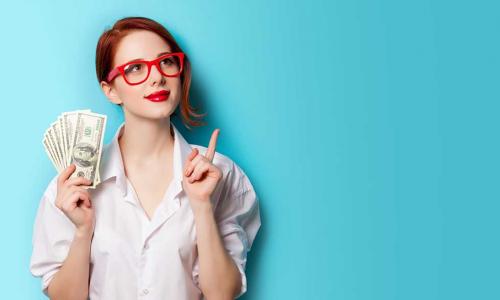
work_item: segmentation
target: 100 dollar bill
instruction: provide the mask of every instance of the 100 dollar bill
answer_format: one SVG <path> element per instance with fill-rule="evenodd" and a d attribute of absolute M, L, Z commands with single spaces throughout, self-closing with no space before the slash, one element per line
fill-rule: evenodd
<path fill-rule="evenodd" d="M 90 112 L 78 112 L 74 129 L 74 135 L 70 144 L 70 162 L 75 164 L 76 168 L 70 178 L 83 177 L 92 181 L 92 186 L 88 186 L 93 189 L 100 183 L 99 172 L 100 163 L 103 144 L 103 139 L 107 116 Z"/>

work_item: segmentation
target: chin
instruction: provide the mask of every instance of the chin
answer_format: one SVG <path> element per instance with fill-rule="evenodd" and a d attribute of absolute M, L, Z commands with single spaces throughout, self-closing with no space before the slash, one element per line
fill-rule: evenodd
<path fill-rule="evenodd" d="M 159 111 L 155 111 L 143 112 L 139 115 L 143 118 L 148 119 L 158 119 L 158 120 L 167 118 L 173 113 L 169 110 L 161 110 L 163 111 L 157 110 Z"/>
<path fill-rule="evenodd" d="M 168 108 L 155 110 L 148 112 L 146 117 L 152 119 L 163 119 L 167 118 L 171 116 L 173 112 L 174 111 L 170 109 L 170 107 L 168 107 Z"/>

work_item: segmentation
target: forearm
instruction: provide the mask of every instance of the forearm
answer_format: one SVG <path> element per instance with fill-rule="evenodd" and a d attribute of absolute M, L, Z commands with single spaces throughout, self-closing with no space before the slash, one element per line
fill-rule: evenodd
<path fill-rule="evenodd" d="M 208 300 L 215 299 L 233 299 L 239 292 L 241 288 L 241 276 L 233 260 L 227 252 L 223 245 L 214 216 L 210 202 L 206 200 L 206 204 L 195 207 L 193 211 L 195 219 L 197 236 L 197 244 L 199 260 L 199 280 L 202 291 L 204 295 Z"/>
<path fill-rule="evenodd" d="M 77 231 L 72 242 L 68 255 L 62 266 L 50 282 L 48 292 L 51 300 L 64 300 L 69 299 L 73 300 L 82 299 L 88 299 L 89 279 L 90 250 L 91 246 L 92 233 L 85 232 L 85 233 Z"/>

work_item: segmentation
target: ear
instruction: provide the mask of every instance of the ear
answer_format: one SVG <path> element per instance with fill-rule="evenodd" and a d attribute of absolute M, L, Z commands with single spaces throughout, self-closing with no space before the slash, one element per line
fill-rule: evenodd
<path fill-rule="evenodd" d="M 111 102 L 115 104 L 120 105 L 123 103 L 118 96 L 114 87 L 110 84 L 105 81 L 101 81 L 100 86 L 106 96 Z"/>

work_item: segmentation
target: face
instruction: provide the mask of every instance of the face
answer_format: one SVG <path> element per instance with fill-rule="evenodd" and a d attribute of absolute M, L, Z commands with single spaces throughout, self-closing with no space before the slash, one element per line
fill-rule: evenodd
<path fill-rule="evenodd" d="M 174 77 L 169 77 L 163 76 L 155 66 L 152 66 L 148 79 L 142 83 L 137 85 L 128 85 L 120 74 L 109 84 L 105 82 L 101 82 L 101 88 L 109 100 L 116 104 L 121 104 L 126 117 L 129 116 L 148 119 L 163 119 L 170 116 L 174 111 L 180 101 L 181 95 L 181 81 L 180 76 Z M 170 46 L 158 34 L 145 30 L 137 30 L 131 32 L 120 40 L 118 45 L 111 69 L 135 59 L 154 60 L 160 53 L 167 52 L 172 52 Z M 161 90 L 167 90 L 171 92 L 166 101 L 158 102 L 152 102 L 144 97 Z"/>
<path fill-rule="evenodd" d="M 78 166 L 86 167 L 91 166 L 96 159 L 95 152 L 95 150 L 91 147 L 93 146 L 82 144 L 84 145 L 79 145 L 75 146 L 73 154 L 73 157 Z"/>

